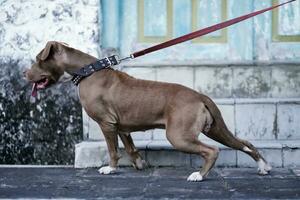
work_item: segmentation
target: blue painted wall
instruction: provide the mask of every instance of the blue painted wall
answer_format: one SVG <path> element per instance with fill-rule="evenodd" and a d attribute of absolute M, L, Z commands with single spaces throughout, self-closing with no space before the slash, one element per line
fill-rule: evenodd
<path fill-rule="evenodd" d="M 194 27 L 200 28 L 252 12 L 255 10 L 262 9 L 283 1 L 268 0 L 264 1 L 256 0 L 231 0 L 223 1 L 215 0 L 211 1 L 205 0 L 161 0 L 157 1 L 145 0 L 101 0 L 103 11 L 103 21 L 102 32 L 103 36 L 102 47 L 106 48 L 111 47 L 117 49 L 122 56 L 126 56 L 135 51 L 137 51 L 163 41 L 191 32 L 193 29 L 193 17 L 197 18 Z M 296 1 L 279 9 L 279 11 L 266 13 L 227 28 L 226 42 L 215 41 L 211 38 L 201 42 L 191 41 L 146 56 L 141 59 L 137 59 L 135 62 L 140 64 L 152 62 L 160 63 L 161 62 L 175 63 L 179 61 L 187 61 L 195 63 L 208 62 L 230 63 L 243 62 L 300 62 L 300 2 Z M 274 35 L 277 34 L 271 31 L 274 26 L 280 35 L 286 37 L 284 40 L 274 41 Z M 222 11 L 225 7 L 226 17 L 222 19 Z M 209 36 L 220 36 L 220 31 Z M 171 28 L 171 32 L 168 36 L 167 28 Z M 142 29 L 144 38 L 139 37 Z M 171 12 L 171 19 L 167 14 Z M 147 40 L 148 36 L 153 37 Z M 141 6 L 143 11 L 140 13 Z"/>

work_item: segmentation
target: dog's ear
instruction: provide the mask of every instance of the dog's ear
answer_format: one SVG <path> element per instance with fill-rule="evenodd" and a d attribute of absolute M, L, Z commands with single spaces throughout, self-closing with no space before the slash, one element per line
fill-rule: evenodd
<path fill-rule="evenodd" d="M 49 43 L 48 41 L 45 47 L 36 57 L 37 60 L 41 60 L 43 61 L 47 59 L 51 53 L 51 51 L 53 51 L 57 42 L 53 41 L 50 41 Z"/>

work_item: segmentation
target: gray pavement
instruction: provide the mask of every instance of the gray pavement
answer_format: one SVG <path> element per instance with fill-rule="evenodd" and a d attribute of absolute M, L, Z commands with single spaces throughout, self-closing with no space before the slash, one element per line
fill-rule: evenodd
<path fill-rule="evenodd" d="M 187 169 L 183 168 L 151 168 L 141 171 L 137 171 L 131 168 L 121 168 L 117 174 L 111 175 L 99 175 L 96 168 L 86 169 L 60 168 L 2 168 L 0 170 L 0 198 L 28 198 L 26 199 L 40 198 L 44 199 L 55 198 L 92 199 L 199 199 L 300 199 L 300 170 L 294 169 L 280 168 L 274 169 L 270 175 L 264 176 L 260 176 L 256 174 L 256 169 L 252 168 L 215 168 L 204 182 L 187 182 L 186 179 L 189 174 L 196 170 L 191 168 Z"/>

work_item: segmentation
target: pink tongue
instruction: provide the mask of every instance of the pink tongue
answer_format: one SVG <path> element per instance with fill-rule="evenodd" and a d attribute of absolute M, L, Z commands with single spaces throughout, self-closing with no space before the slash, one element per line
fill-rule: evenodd
<path fill-rule="evenodd" d="M 34 98 L 35 97 L 37 96 L 37 83 L 33 83 L 31 94 Z"/>
<path fill-rule="evenodd" d="M 49 81 L 47 80 L 49 79 L 45 79 L 45 81 L 41 83 L 38 83 L 36 87 L 38 89 L 45 89 L 45 88 Z"/>

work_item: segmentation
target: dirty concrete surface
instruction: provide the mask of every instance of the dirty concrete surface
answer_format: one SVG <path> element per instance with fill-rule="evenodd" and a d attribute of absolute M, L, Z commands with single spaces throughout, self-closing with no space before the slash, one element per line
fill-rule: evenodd
<path fill-rule="evenodd" d="M 0 198 L 25 198 L 30 199 L 35 198 L 40 198 L 44 199 L 55 198 L 90 199 L 192 199 L 300 199 L 300 169 L 278 168 L 274 169 L 270 175 L 264 176 L 260 176 L 256 174 L 256 169 L 252 168 L 216 168 L 211 172 L 206 180 L 202 182 L 187 182 L 186 179 L 189 174 L 196 170 L 192 168 L 173 168 L 169 167 L 159 168 L 151 168 L 141 171 L 137 171 L 131 168 L 120 168 L 116 174 L 110 175 L 100 175 L 96 168 L 83 169 L 65 168 L 22 168 L 2 167 L 0 170 Z"/>

